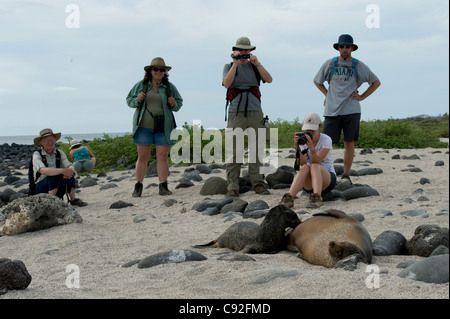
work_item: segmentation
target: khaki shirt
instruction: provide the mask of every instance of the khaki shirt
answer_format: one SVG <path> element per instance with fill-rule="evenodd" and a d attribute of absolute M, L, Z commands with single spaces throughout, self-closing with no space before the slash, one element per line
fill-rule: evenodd
<path fill-rule="evenodd" d="M 54 147 L 53 154 L 50 156 L 46 153 L 42 147 L 39 150 L 34 152 L 33 155 L 33 168 L 34 176 L 36 176 L 36 174 L 39 170 L 39 169 L 43 167 L 47 167 L 56 168 L 56 153 L 57 149 L 55 148 Z M 63 151 L 59 151 L 61 155 L 61 163 L 60 168 L 66 168 L 72 165 Z M 42 160 L 42 156 L 46 156 L 48 166 L 46 166 Z M 37 183 L 43 180 L 46 176 L 42 174 L 36 182 Z"/>

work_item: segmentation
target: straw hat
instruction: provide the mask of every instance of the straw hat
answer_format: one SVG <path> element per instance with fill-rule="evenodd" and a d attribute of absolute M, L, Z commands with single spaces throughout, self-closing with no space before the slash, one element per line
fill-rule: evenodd
<path fill-rule="evenodd" d="M 41 141 L 44 137 L 52 135 L 55 137 L 56 141 L 60 139 L 61 135 L 61 133 L 53 133 L 52 129 L 46 128 L 42 130 L 41 129 L 39 136 L 34 139 L 34 144 L 37 146 L 41 146 Z"/>
<path fill-rule="evenodd" d="M 167 70 L 165 71 L 169 71 L 172 67 L 168 66 L 166 66 L 164 59 L 160 57 L 156 57 L 151 61 L 150 65 L 144 67 L 145 72 L 146 71 L 152 67 L 154 66 L 159 67 L 163 67 Z"/>
<path fill-rule="evenodd" d="M 246 37 L 239 37 L 236 42 L 236 44 L 237 45 L 233 46 L 232 51 L 235 51 L 236 49 L 249 50 L 255 50 L 256 48 L 256 47 L 251 45 L 250 39 Z"/>

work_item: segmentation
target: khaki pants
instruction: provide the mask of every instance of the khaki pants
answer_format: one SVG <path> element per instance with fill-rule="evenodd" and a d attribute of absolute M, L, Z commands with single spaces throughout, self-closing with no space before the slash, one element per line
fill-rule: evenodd
<path fill-rule="evenodd" d="M 256 135 L 256 141 L 258 141 L 258 128 L 264 128 L 263 119 L 263 113 L 260 111 L 247 111 L 247 117 L 244 116 L 244 112 L 232 113 L 228 113 L 228 128 L 240 128 L 245 131 L 248 128 L 254 128 Z M 239 181 L 240 171 L 242 163 L 236 161 L 236 139 L 233 138 L 234 149 L 233 150 L 233 163 L 227 163 L 226 174 L 227 178 L 228 190 L 235 190 L 239 191 Z M 260 172 L 261 163 L 258 157 L 257 142 L 256 144 L 256 162 L 249 163 L 249 176 L 253 187 L 260 183 L 265 183 Z"/>

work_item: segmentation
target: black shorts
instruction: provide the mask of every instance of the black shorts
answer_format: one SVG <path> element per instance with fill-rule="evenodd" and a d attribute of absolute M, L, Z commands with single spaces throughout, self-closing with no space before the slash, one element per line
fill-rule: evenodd
<path fill-rule="evenodd" d="M 344 141 L 348 142 L 357 141 L 359 137 L 359 132 L 361 113 L 353 113 L 355 114 L 342 115 L 338 116 L 330 117 L 325 116 L 324 124 L 323 133 L 331 137 L 333 143 L 339 143 L 342 130 L 344 134 Z"/>
<path fill-rule="evenodd" d="M 328 187 L 322 190 L 322 195 L 326 193 L 331 192 L 335 187 L 337 183 L 337 179 L 336 174 L 329 172 L 331 178 L 330 183 Z M 304 191 L 311 194 L 313 193 L 313 190 L 311 189 L 309 190 L 305 188 L 303 188 Z"/>

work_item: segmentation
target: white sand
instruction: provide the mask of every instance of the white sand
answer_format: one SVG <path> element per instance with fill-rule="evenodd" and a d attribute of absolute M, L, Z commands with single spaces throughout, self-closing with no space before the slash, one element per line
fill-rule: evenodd
<path fill-rule="evenodd" d="M 265 298 L 449 298 L 449 284 L 431 284 L 397 277 L 401 269 L 396 267 L 400 262 L 423 259 L 417 256 L 374 256 L 372 266 L 380 267 L 379 288 L 368 288 L 366 280 L 374 271 L 361 262 L 356 270 L 330 269 L 309 264 L 288 251 L 272 254 L 250 255 L 257 261 L 223 261 L 218 258 L 234 252 L 227 249 L 210 249 L 196 250 L 209 258 L 204 261 L 160 265 L 145 269 L 138 269 L 136 265 L 126 268 L 121 266 L 130 261 L 173 249 L 191 249 L 192 245 L 205 243 L 218 236 L 233 223 L 241 221 L 241 217 L 225 222 L 223 216 L 204 216 L 190 208 L 205 197 L 199 194 L 202 183 L 194 182 L 194 187 L 175 190 L 176 183 L 170 183 L 180 178 L 185 168 L 170 168 L 169 186 L 174 194 L 169 197 L 158 196 L 156 187 L 145 189 L 142 198 L 131 198 L 134 185 L 133 171 L 107 173 L 115 178 L 125 175 L 130 177 L 117 183 L 119 187 L 101 191 L 100 187 L 109 182 L 104 178 L 100 178 L 97 186 L 82 189 L 77 195 L 90 205 L 77 209 L 83 218 L 83 223 L 56 227 L 41 231 L 0 238 L 0 257 L 22 260 L 33 278 L 29 287 L 22 291 L 11 291 L 4 295 L 0 299 L 35 298 Z M 429 223 L 449 228 L 449 160 L 448 149 L 441 149 L 439 153 L 432 154 L 436 149 L 404 150 L 392 149 L 388 151 L 377 149 L 371 154 L 361 156 L 357 148 L 353 170 L 364 168 L 356 161 L 370 161 L 369 167 L 382 168 L 383 174 L 352 177 L 353 183 L 366 184 L 379 191 L 380 195 L 346 201 L 325 202 L 320 210 L 305 209 L 306 198 L 296 200 L 295 211 L 307 210 L 310 214 L 301 214 L 302 219 L 309 218 L 313 213 L 332 208 L 349 213 L 360 213 L 366 218 L 363 222 L 373 240 L 383 231 L 390 230 L 401 232 L 409 241 L 417 226 Z M 287 190 L 271 190 L 271 196 L 256 195 L 251 191 L 240 196 L 248 202 L 258 199 L 266 200 L 272 208 Z M 80 288 L 68 288 L 65 281 L 72 273 L 65 270 L 70 265 L 77 265 L 80 271 Z M 427 218 L 403 216 L 402 212 L 415 209 L 427 210 Z M 112 203 L 119 200 L 131 203 L 135 206 L 118 210 L 109 208 Z M 289 151 L 285 148 L 280 155 L 279 164 L 293 165 L 293 159 L 284 159 Z M 416 153 L 421 160 L 390 159 L 396 154 L 409 156 Z M 412 193 L 421 187 L 429 201 L 417 201 L 418 195 Z M 168 198 L 174 198 L 179 202 L 168 208 L 161 204 Z M 401 172 L 411 164 L 420 168 L 422 172 Z M 394 216 L 383 217 L 375 210 L 390 210 Z M 343 150 L 333 150 L 333 159 L 343 158 Z M 147 220 L 137 223 L 132 218 L 148 214 Z M 419 181 L 421 177 L 429 178 L 430 184 L 421 185 Z M 144 186 L 157 181 L 157 177 L 144 180 Z M 434 166 L 439 159 L 445 162 L 445 166 Z M 412 203 L 403 202 L 405 198 L 413 199 Z M 211 198 L 223 198 L 223 195 L 216 195 Z M 226 177 L 224 172 L 215 176 Z M 202 174 L 204 180 L 211 176 Z M 442 210 L 446 213 L 438 216 Z"/>

